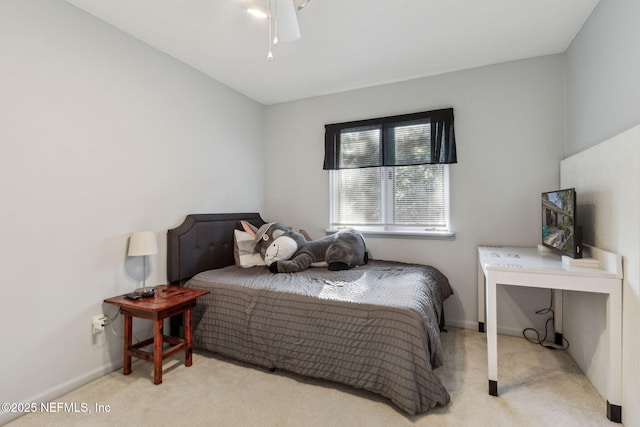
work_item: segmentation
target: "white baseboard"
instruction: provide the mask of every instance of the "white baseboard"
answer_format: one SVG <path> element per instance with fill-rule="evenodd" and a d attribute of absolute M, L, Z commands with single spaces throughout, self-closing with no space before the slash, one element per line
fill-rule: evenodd
<path fill-rule="evenodd" d="M 477 322 L 473 322 L 461 320 L 456 320 L 448 321 L 450 320 L 445 320 L 446 322 L 445 329 L 447 325 L 448 326 L 454 327 L 462 329 L 473 329 L 477 330 L 478 326 Z"/>
<path fill-rule="evenodd" d="M 94 380 L 110 373 L 118 369 L 122 368 L 122 360 L 118 363 L 113 363 L 97 368 L 92 371 L 76 377 L 61 384 L 55 386 L 39 394 L 23 400 L 22 403 L 35 403 L 39 405 L 42 403 L 50 402 Z M 4 425 L 17 418 L 25 414 L 23 413 L 11 413 L 0 412 L 0 425 Z"/>
<path fill-rule="evenodd" d="M 444 327 L 449 326 L 454 327 L 462 329 L 467 329 L 478 330 L 478 322 L 468 321 L 457 321 L 446 321 L 447 325 Z M 499 325 L 498 328 L 498 334 L 522 337 L 522 329 L 519 329 L 511 327 L 503 327 Z"/>

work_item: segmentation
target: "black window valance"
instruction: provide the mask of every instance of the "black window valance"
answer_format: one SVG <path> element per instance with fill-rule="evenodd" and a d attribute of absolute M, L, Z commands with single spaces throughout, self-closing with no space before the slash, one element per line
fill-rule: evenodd
<path fill-rule="evenodd" d="M 328 170 L 387 166 L 407 166 L 412 165 L 457 163 L 453 108 L 372 119 L 325 125 L 325 153 L 323 169 Z"/>

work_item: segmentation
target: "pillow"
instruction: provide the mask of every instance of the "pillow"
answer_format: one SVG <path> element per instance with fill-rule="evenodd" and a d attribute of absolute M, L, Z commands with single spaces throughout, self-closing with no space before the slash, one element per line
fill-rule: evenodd
<path fill-rule="evenodd" d="M 265 263 L 260 254 L 254 247 L 254 236 L 244 231 L 235 229 L 234 232 L 234 257 L 236 266 L 244 268 L 256 266 L 264 266 Z"/>

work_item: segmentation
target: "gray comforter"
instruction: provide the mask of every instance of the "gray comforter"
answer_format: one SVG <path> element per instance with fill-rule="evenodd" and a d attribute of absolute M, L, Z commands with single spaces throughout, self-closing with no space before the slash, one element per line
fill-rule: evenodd
<path fill-rule="evenodd" d="M 199 273 L 186 286 L 210 290 L 210 294 L 200 298 L 194 313 L 194 346 L 244 361 L 270 368 L 279 368 L 304 375 L 336 381 L 383 395 L 409 414 L 423 413 L 435 406 L 448 404 L 450 397 L 433 369 L 442 364 L 439 324 L 442 317 L 442 302 L 453 293 L 446 277 L 433 267 L 384 261 L 372 261 L 367 265 L 344 271 L 329 271 L 325 268 L 313 268 L 302 272 L 271 274 L 265 266 L 243 269 L 233 266 Z"/>

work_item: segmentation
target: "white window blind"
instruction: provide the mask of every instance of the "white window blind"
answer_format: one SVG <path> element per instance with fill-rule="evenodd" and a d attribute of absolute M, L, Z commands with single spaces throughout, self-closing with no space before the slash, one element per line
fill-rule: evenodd
<path fill-rule="evenodd" d="M 331 228 L 349 227 L 380 228 L 387 230 L 406 228 L 439 231 L 449 231 L 448 193 L 448 165 L 440 164 L 436 165 L 425 165 L 333 170 L 331 172 Z"/>

